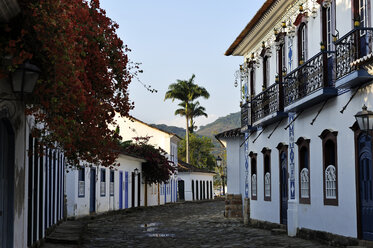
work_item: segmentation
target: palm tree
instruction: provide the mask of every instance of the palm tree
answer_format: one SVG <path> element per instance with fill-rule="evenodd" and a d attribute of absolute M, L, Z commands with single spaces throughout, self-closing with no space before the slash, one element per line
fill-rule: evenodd
<path fill-rule="evenodd" d="M 205 111 L 207 110 L 202 106 L 200 105 L 199 101 L 197 101 L 189 104 L 188 117 L 190 122 L 189 123 L 189 132 L 192 133 L 193 133 L 196 128 L 197 130 L 197 126 L 195 126 L 194 118 L 196 117 L 203 116 L 208 117 L 207 113 Z M 186 103 L 182 102 L 177 105 L 181 107 L 181 108 L 176 110 L 175 113 L 175 115 L 186 116 L 185 108 L 185 104 Z"/>
<path fill-rule="evenodd" d="M 186 162 L 189 163 L 189 109 L 192 102 L 196 99 L 200 97 L 209 98 L 209 94 L 207 90 L 203 87 L 201 87 L 194 83 L 195 74 L 188 80 L 177 80 L 177 82 L 169 85 L 168 90 L 165 95 L 165 99 L 163 100 L 172 99 L 173 102 L 175 99 L 179 100 L 183 103 L 184 111 L 186 119 Z"/>

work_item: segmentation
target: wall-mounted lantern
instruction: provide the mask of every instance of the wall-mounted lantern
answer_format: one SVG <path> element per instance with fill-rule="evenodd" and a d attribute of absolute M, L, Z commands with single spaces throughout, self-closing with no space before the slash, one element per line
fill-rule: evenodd
<path fill-rule="evenodd" d="M 359 126 L 360 130 L 367 132 L 368 131 L 372 131 L 373 129 L 373 112 L 367 109 L 366 105 L 365 104 L 362 108 L 362 111 L 359 111 L 355 116 L 357 122 Z"/>

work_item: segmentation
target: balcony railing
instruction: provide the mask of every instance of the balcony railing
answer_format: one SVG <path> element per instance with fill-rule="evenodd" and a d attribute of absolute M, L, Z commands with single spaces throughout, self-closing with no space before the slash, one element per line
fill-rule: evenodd
<path fill-rule="evenodd" d="M 328 83 L 327 80 L 329 67 L 324 66 L 330 58 L 327 58 L 326 54 L 331 52 L 320 52 L 310 59 L 305 63 L 290 73 L 285 77 L 284 92 L 284 103 L 286 107 L 293 103 L 311 94 L 321 88 L 325 86 L 333 86 L 330 79 Z M 326 69 L 327 73 L 323 73 Z"/>
<path fill-rule="evenodd" d="M 250 111 L 249 107 L 249 103 L 247 102 L 245 103 L 241 106 L 241 127 L 246 127 L 247 125 L 251 125 L 251 119 L 249 111 Z"/>
<path fill-rule="evenodd" d="M 337 80 L 343 77 L 356 70 L 356 66 L 351 66 L 351 63 L 371 53 L 372 53 L 372 44 L 373 28 L 356 28 L 351 31 L 338 40 L 335 44 L 336 50 L 336 78 Z"/>
<path fill-rule="evenodd" d="M 252 111 L 252 122 L 254 123 L 259 120 L 271 114 L 281 110 L 280 107 L 281 107 L 280 96 L 280 83 L 275 83 L 268 88 L 264 91 L 254 97 L 251 103 Z"/>

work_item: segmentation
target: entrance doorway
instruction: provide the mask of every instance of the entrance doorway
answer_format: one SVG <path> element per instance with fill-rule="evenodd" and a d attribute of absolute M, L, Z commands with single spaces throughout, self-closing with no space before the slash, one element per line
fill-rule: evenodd
<path fill-rule="evenodd" d="M 0 247 L 13 247 L 13 218 L 14 212 L 13 208 L 14 196 L 14 134 L 11 127 L 9 122 L 5 119 L 0 119 Z"/>
<path fill-rule="evenodd" d="M 91 168 L 90 173 L 90 213 L 92 213 L 96 211 L 96 170 L 95 168 Z"/>
<path fill-rule="evenodd" d="M 184 180 L 178 180 L 179 197 L 179 200 L 184 201 L 185 199 L 185 184 Z"/>
<path fill-rule="evenodd" d="M 358 175 L 359 183 L 358 181 L 359 193 L 359 212 L 360 228 L 361 238 L 365 240 L 369 240 L 373 241 L 373 177 L 372 154 L 372 138 L 369 134 L 365 133 L 361 133 L 358 139 Z"/>
<path fill-rule="evenodd" d="M 287 220 L 288 200 L 288 178 L 287 157 L 287 151 L 282 151 L 280 154 L 280 195 L 281 193 L 280 200 L 281 201 L 280 206 L 281 210 L 280 211 L 280 223 L 286 225 L 287 225 Z"/>

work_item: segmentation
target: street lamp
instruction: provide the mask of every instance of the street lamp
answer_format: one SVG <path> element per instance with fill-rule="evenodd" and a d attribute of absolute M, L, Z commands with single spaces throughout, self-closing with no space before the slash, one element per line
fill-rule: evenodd
<path fill-rule="evenodd" d="M 23 95 L 32 93 L 38 79 L 40 71 L 38 67 L 28 62 L 26 62 L 18 67 L 15 71 L 11 73 L 11 83 L 13 92 L 17 94 L 21 94 L 22 99 Z"/>
<path fill-rule="evenodd" d="M 364 132 L 373 130 L 373 112 L 367 109 L 366 105 L 365 105 L 362 107 L 362 111 L 359 111 L 355 116 L 357 122 L 359 126 L 360 130 L 364 131 L 366 131 Z"/>
<path fill-rule="evenodd" d="M 222 159 L 219 155 L 216 159 L 217 166 L 218 168 L 222 168 Z M 220 174 L 222 180 L 223 194 L 224 195 L 225 195 L 225 191 L 224 180 L 225 177 L 223 173 Z"/>
<path fill-rule="evenodd" d="M 219 155 L 216 159 L 217 166 L 220 168 L 222 163 L 222 159 Z"/>
<path fill-rule="evenodd" d="M 139 169 L 137 168 L 134 169 L 134 174 L 137 175 L 139 174 Z"/>

